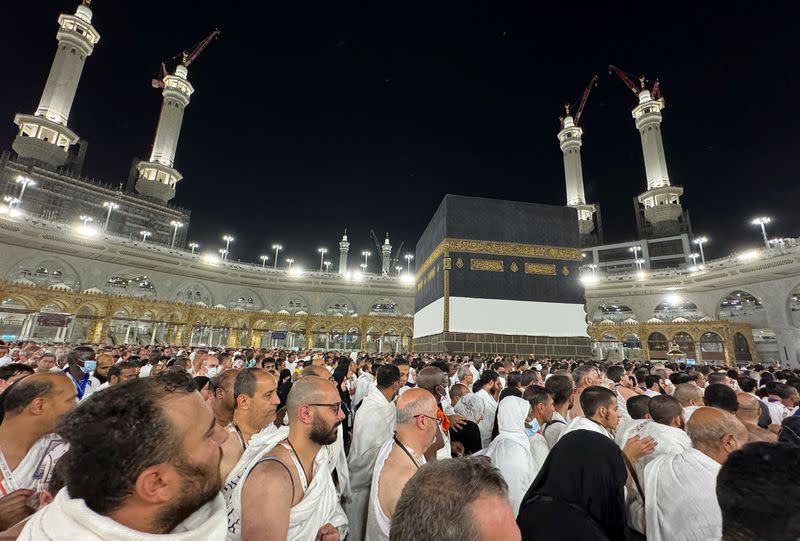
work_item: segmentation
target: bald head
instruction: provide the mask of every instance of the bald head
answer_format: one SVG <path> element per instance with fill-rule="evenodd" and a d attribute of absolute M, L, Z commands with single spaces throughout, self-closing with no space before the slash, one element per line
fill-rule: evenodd
<path fill-rule="evenodd" d="M 308 375 L 301 378 L 294 383 L 287 397 L 286 406 L 290 421 L 300 406 L 317 403 L 332 403 L 339 402 L 340 398 L 337 389 L 326 379 L 315 376 Z"/>
<path fill-rule="evenodd" d="M 696 406 L 703 406 L 703 391 L 698 387 L 689 383 L 683 383 L 677 385 L 673 394 L 673 396 L 683 407 Z"/>
<path fill-rule="evenodd" d="M 692 441 L 693 446 L 700 451 L 722 464 L 728 455 L 748 442 L 748 434 L 746 428 L 733 414 L 717 408 L 709 407 L 701 407 L 694 412 L 686 425 L 686 431 Z"/>
<path fill-rule="evenodd" d="M 420 415 L 426 415 L 432 417 L 436 417 L 437 409 L 437 404 L 432 394 L 427 390 L 418 388 L 414 388 L 407 391 L 403 394 L 399 396 L 396 402 L 397 414 L 397 425 L 413 423 L 416 417 Z"/>
<path fill-rule="evenodd" d="M 302 375 L 304 377 L 309 376 L 313 376 L 321 378 L 328 380 L 330 377 L 330 373 L 324 366 L 310 365 L 303 368 Z"/>
<path fill-rule="evenodd" d="M 753 424 L 757 424 L 761 409 L 760 408 L 760 401 L 755 397 L 749 393 L 739 392 L 737 395 L 738 408 L 735 415 L 738 419 L 744 423 Z"/>
<path fill-rule="evenodd" d="M 438 368 L 431 366 L 423 369 L 417 374 L 416 380 L 417 386 L 430 392 L 435 396 L 439 397 L 439 393 L 435 390 L 435 386 L 444 385 L 446 389 L 447 379 L 447 374 Z"/>

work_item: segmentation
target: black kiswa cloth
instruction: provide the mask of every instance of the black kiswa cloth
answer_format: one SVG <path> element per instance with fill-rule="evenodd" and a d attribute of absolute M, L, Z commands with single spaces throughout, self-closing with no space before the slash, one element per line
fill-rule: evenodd
<path fill-rule="evenodd" d="M 628 528 L 624 500 L 624 489 L 627 477 L 626 466 L 620 449 L 611 439 L 598 433 L 586 430 L 577 430 L 563 436 L 550 452 L 539 473 L 524 497 L 517 520 L 524 541 L 554 540 L 567 541 L 596 541 L 600 540 L 627 541 L 634 539 Z"/>

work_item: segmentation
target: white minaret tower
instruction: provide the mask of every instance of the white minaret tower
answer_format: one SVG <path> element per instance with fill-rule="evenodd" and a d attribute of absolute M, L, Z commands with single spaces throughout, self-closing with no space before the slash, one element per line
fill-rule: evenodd
<path fill-rule="evenodd" d="M 339 273 L 343 274 L 347 272 L 347 263 L 348 255 L 350 244 L 348 240 L 346 229 L 339 244 L 340 251 L 339 262 Z"/>
<path fill-rule="evenodd" d="M 566 187 L 567 205 L 576 209 L 578 213 L 580 235 L 589 235 L 595 229 L 593 217 L 596 209 L 594 204 L 587 204 L 585 198 L 580 150 L 582 145 L 582 128 L 576 125 L 572 116 L 568 114 L 563 121 L 563 128 L 557 135 L 563 155 Z"/>
<path fill-rule="evenodd" d="M 662 120 L 661 110 L 666 106 L 663 97 L 654 100 L 649 89 L 641 89 L 638 94 L 639 103 L 632 112 L 636 127 L 640 133 L 642 147 L 647 180 L 647 190 L 638 196 L 638 200 L 644 207 L 645 219 L 657 229 L 677 220 L 683 213 L 679 198 L 683 195 L 683 188 L 670 185 L 660 127 Z"/>
<path fill-rule="evenodd" d="M 11 147 L 21 158 L 34 160 L 55 167 L 66 164 L 69 147 L 78 142 L 79 136 L 67 127 L 69 116 L 86 58 L 92 54 L 94 46 L 100 41 L 100 35 L 91 23 L 93 14 L 89 6 L 92 0 L 84 0 L 74 14 L 61 14 L 58 19 L 59 29 L 57 33 L 58 46 L 44 90 L 37 109 L 33 115 L 17 114 L 13 121 L 20 129 Z"/>
<path fill-rule="evenodd" d="M 185 108 L 189 103 L 194 89 L 187 79 L 188 71 L 185 65 L 181 64 L 176 67 L 174 74 L 163 76 L 163 101 L 155 138 L 149 161 L 143 161 L 136 164 L 140 175 L 134 188 L 141 194 L 165 202 L 171 200 L 175 195 L 176 183 L 183 177 L 173 166 Z"/>
<path fill-rule="evenodd" d="M 385 241 L 381 248 L 382 256 L 382 274 L 386 277 L 390 271 L 391 255 L 392 247 L 390 244 L 389 235 L 387 231 Z"/>

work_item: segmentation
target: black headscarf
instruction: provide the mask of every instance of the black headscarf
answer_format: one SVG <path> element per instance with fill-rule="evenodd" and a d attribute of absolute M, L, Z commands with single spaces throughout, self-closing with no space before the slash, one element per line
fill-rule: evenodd
<path fill-rule="evenodd" d="M 627 472 L 621 450 L 610 438 L 589 430 L 576 430 L 563 436 L 550 452 L 539 473 L 524 497 L 517 520 L 524 540 L 541 539 L 557 539 L 564 541 L 575 539 L 592 539 L 591 531 L 604 534 L 610 540 L 629 540 L 624 499 L 624 488 L 627 477 Z M 566 514 L 575 519 L 568 520 Z"/>

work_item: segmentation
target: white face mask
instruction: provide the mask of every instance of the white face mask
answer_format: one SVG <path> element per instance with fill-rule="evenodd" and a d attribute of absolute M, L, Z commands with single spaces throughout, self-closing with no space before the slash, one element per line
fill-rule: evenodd
<path fill-rule="evenodd" d="M 206 376 L 210 378 L 210 377 L 214 377 L 218 373 L 219 369 L 218 365 L 213 367 L 207 367 L 206 372 Z"/>

